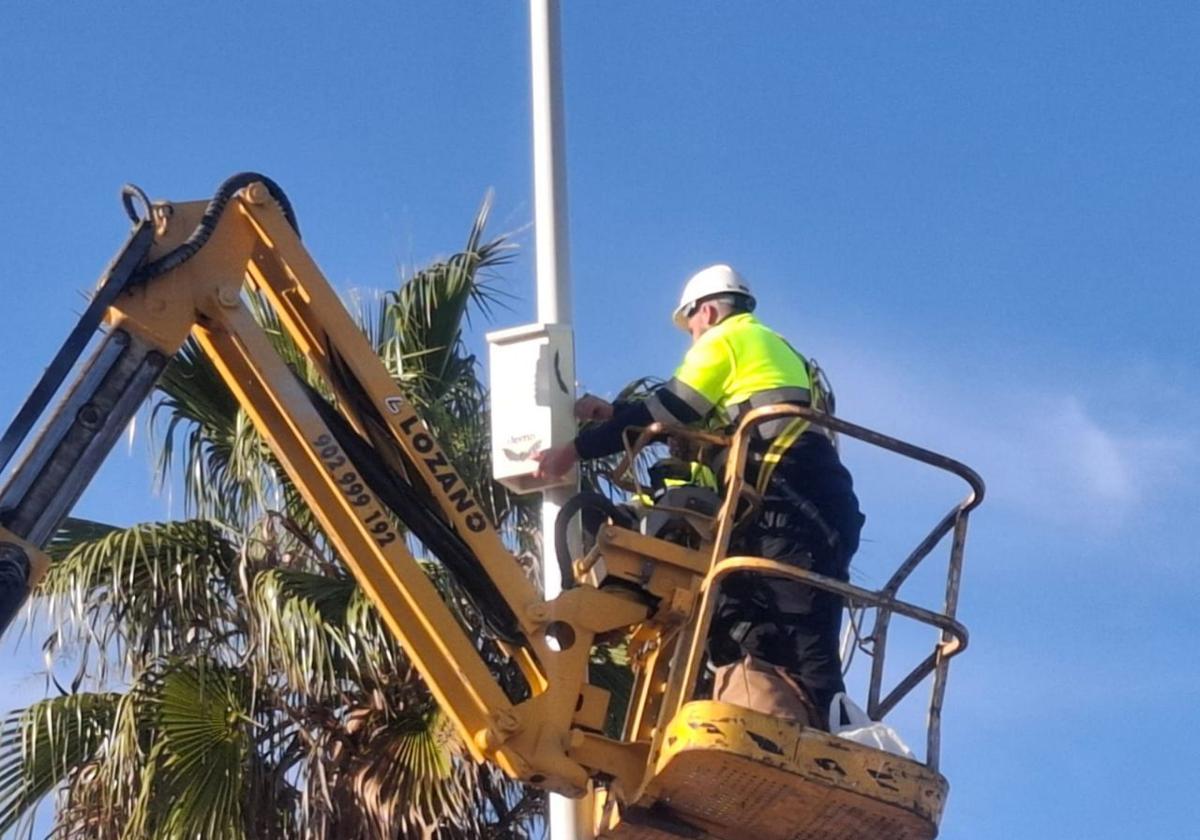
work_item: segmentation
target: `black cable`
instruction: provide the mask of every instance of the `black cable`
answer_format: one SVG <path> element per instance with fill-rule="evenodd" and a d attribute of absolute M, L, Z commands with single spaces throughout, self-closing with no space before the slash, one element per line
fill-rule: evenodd
<path fill-rule="evenodd" d="M 622 527 L 632 528 L 635 523 L 632 515 L 621 510 L 607 497 L 597 492 L 581 492 L 570 498 L 562 507 L 556 517 L 554 527 L 554 543 L 556 556 L 560 571 L 561 588 L 565 590 L 577 586 L 568 543 L 568 529 L 570 521 L 580 511 L 590 509 L 598 512 Z"/>
<path fill-rule="evenodd" d="M 434 512 L 442 521 L 449 522 L 431 490 L 406 454 L 396 443 L 389 430 L 388 425 L 375 408 L 372 400 L 341 354 L 326 336 L 326 353 L 330 366 L 330 384 L 333 388 L 336 402 L 347 415 L 356 421 L 385 467 L 407 484 L 419 495 L 425 508 Z"/>
<path fill-rule="evenodd" d="M 378 495 L 380 499 L 448 569 L 482 619 L 488 633 L 499 640 L 512 644 L 523 644 L 523 637 L 516 616 L 489 576 L 482 574 L 478 560 L 467 544 L 420 495 L 416 489 L 384 466 L 377 451 L 357 433 L 347 420 L 317 392 L 297 377 L 309 394 L 313 404 L 363 481 Z"/>
<path fill-rule="evenodd" d="M 143 282 L 178 267 L 194 256 L 209 239 L 230 199 L 241 189 L 255 182 L 262 182 L 272 197 L 279 205 L 290 226 L 299 234 L 298 224 L 290 201 L 276 182 L 264 175 L 253 172 L 243 172 L 230 177 L 221 184 L 206 208 L 200 222 L 185 242 L 153 262 L 145 266 L 138 272 L 137 281 Z M 128 213 L 134 214 L 129 195 L 123 190 L 122 199 Z M 127 185 L 126 190 L 135 191 L 145 197 L 138 188 Z"/>
<path fill-rule="evenodd" d="M 152 204 L 146 193 L 140 188 L 132 184 L 125 184 L 121 190 L 121 196 L 122 204 L 129 218 L 136 226 L 139 222 L 152 220 Z M 140 203 L 145 215 L 140 214 L 134 204 L 135 200 Z"/>

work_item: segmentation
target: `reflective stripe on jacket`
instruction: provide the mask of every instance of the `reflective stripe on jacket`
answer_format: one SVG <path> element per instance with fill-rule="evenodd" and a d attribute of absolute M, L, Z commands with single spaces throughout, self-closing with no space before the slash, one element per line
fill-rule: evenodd
<path fill-rule="evenodd" d="M 786 340 L 748 313 L 740 313 L 727 318 L 704 333 L 696 340 L 672 378 L 661 387 L 703 418 L 714 413 L 722 425 L 735 422 L 752 408 L 788 403 L 810 406 L 812 385 L 806 360 Z M 756 438 L 769 442 L 756 483 L 761 490 L 786 450 L 809 428 L 807 421 L 793 417 L 766 421 L 756 426 Z M 648 398 L 647 406 L 653 419 L 669 422 L 686 422 L 687 418 L 677 418 L 657 392 Z"/>
<path fill-rule="evenodd" d="M 663 387 L 703 418 L 716 410 L 722 422 L 731 422 L 751 407 L 788 402 L 810 404 L 810 381 L 806 361 L 784 339 L 748 313 L 740 313 L 726 318 L 703 334 L 692 346 L 672 378 Z M 675 417 L 656 392 L 648 398 L 647 405 L 653 418 L 666 422 L 686 422 L 687 418 Z M 764 428 L 764 437 L 775 437 Z"/>

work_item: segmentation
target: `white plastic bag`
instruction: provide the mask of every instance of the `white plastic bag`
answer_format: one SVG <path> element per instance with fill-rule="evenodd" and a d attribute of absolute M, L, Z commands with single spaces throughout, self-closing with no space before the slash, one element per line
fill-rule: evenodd
<path fill-rule="evenodd" d="M 843 738 L 902 757 L 915 760 L 915 755 L 904 743 L 892 728 L 881 722 L 872 721 L 867 714 L 843 693 L 839 692 L 831 701 L 829 713 L 830 729 L 831 733 Z"/>

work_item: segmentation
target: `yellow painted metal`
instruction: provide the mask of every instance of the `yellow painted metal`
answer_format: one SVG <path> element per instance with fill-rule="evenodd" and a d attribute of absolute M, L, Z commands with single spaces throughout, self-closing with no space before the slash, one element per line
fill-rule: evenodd
<path fill-rule="evenodd" d="M 598 554 L 605 559 L 607 575 L 617 574 L 660 596 L 667 595 L 683 581 L 689 581 L 692 577 L 705 574 L 710 566 L 710 552 L 706 550 L 695 550 L 613 525 L 604 525 L 597 535 Z M 669 578 L 665 578 L 673 569 L 681 573 Z M 589 571 L 588 563 L 582 563 L 583 571 Z M 625 566 L 616 566 L 618 561 L 625 561 Z"/>
<path fill-rule="evenodd" d="M 408 652 L 476 759 L 489 759 L 514 776 L 569 795 L 582 795 L 592 773 L 626 776 L 633 787 L 644 774 L 630 773 L 630 755 L 644 755 L 644 749 L 589 743 L 583 755 L 602 764 L 586 766 L 568 756 L 578 721 L 593 727 L 606 714 L 606 696 L 598 689 L 587 688 L 588 661 L 595 635 L 637 625 L 647 617 L 648 607 L 626 597 L 582 586 L 548 603 L 542 600 L 468 492 L 411 404 L 407 402 L 274 203 L 256 199 L 254 187 L 235 196 L 206 243 L 189 261 L 135 288 L 112 308 L 108 319 L 172 355 L 191 331 L 314 511 L 330 539 Z M 445 518 L 469 546 L 519 622 L 525 640 L 512 651 L 528 679 L 533 696 L 521 704 L 511 704 L 391 524 L 388 512 L 357 474 L 307 395 L 242 300 L 246 283 L 263 296 L 310 362 L 334 388 L 344 372 L 360 384 L 386 429 L 431 490 Z M 152 253 L 155 258 L 173 249 L 196 224 L 207 205 L 199 202 L 171 206 Z M 371 419 L 351 413 L 346 418 L 365 434 Z"/>
<path fill-rule="evenodd" d="M 270 346 L 269 340 L 241 301 L 208 314 L 207 326 L 196 329 L 196 336 L 217 365 L 219 371 L 292 477 L 341 554 L 356 572 L 359 582 L 376 603 L 388 605 L 380 612 L 418 666 L 439 703 L 456 711 L 454 718 L 469 745 L 491 726 L 492 716 L 511 706 L 477 655 L 471 643 L 407 549 L 402 535 L 391 526 L 387 510 L 364 484 L 290 371 Z M 502 765 L 509 763 L 499 751 L 494 758 Z M 372 530 L 380 523 L 388 525 L 380 534 Z"/>
<path fill-rule="evenodd" d="M 668 683 L 669 665 L 674 647 L 674 636 L 663 633 L 661 627 L 641 626 L 633 635 L 628 644 L 629 655 L 635 677 L 623 730 L 626 739 L 650 744 L 657 722 L 662 696 Z"/>
<path fill-rule="evenodd" d="M 614 820 L 611 811 L 596 837 L 629 840 L 686 836 L 685 825 L 722 840 L 892 840 L 931 840 L 936 834 L 948 787 L 945 779 L 921 764 L 805 727 L 718 702 L 698 701 L 687 704 L 670 726 L 651 783 L 639 805 L 655 809 L 659 828 Z M 668 832 L 671 820 L 677 820 L 680 831 Z"/>
<path fill-rule="evenodd" d="M 436 697 L 451 713 L 465 741 L 478 758 L 491 758 L 515 776 L 523 769 L 501 748 L 486 754 L 475 745 L 510 705 L 428 579 L 407 551 L 400 535 L 390 526 L 381 536 L 371 530 L 380 523 L 390 523 L 390 516 L 367 487 L 351 498 L 344 490 L 355 485 L 353 469 L 294 378 L 240 298 L 251 257 L 262 258 L 262 240 L 251 226 L 237 223 L 238 215 L 225 213 L 207 244 L 195 257 L 169 273 L 137 287 L 114 306 L 109 320 L 139 334 L 173 354 L 191 329 L 234 394 L 272 448 L 365 589 L 382 608 L 381 613 L 421 669 Z M 198 203 L 176 207 L 170 231 L 193 224 L 204 207 Z M 370 497 L 366 503 L 354 504 L 361 497 Z"/>
<path fill-rule="evenodd" d="M 501 543 L 500 538 L 411 403 L 404 396 L 274 203 L 255 205 L 243 202 L 239 207 L 259 235 L 262 243 L 249 267 L 252 277 L 267 296 L 292 335 L 305 337 L 306 353 L 331 382 L 334 377 L 329 352 L 332 348 L 365 389 L 379 417 L 385 421 L 397 444 L 411 455 L 422 479 L 437 499 L 444 514 L 479 559 L 484 571 L 513 607 L 524 630 L 532 631 L 533 627 L 524 617 L 526 608 L 541 599 L 535 588 Z"/>
<path fill-rule="evenodd" d="M 597 733 L 577 730 L 572 733 L 569 753 L 572 758 L 589 767 L 603 767 L 608 782 L 601 790 L 621 801 L 633 801 L 632 793 L 642 787 L 649 769 L 648 744 L 643 741 L 626 741 L 608 738 Z"/>
<path fill-rule="evenodd" d="M 604 780 L 599 837 L 640 838 L 678 836 L 632 818 L 662 808 L 712 837 L 799 840 L 871 837 L 932 838 L 945 794 L 945 780 L 923 766 L 727 705 L 690 699 L 701 662 L 716 581 L 733 566 L 768 562 L 726 557 L 741 487 L 734 477 L 721 513 L 699 531 L 710 539 L 694 550 L 613 526 L 602 527 L 595 550 L 576 565 L 580 584 L 545 602 L 506 547 L 411 404 L 406 400 L 263 186 L 254 184 L 233 198 L 203 248 L 180 266 L 131 290 L 110 310 L 108 319 L 173 355 L 190 333 L 196 337 L 318 518 L 329 538 L 407 651 L 475 758 L 491 760 L 512 776 L 575 797 L 594 780 Z M 359 477 L 322 417 L 243 301 L 247 284 L 269 304 L 310 364 L 335 391 L 348 380 L 362 393 L 337 394 L 339 409 L 363 437 L 397 447 L 431 494 L 446 521 L 465 542 L 518 621 L 521 639 L 505 647 L 529 682 L 530 699 L 511 703 L 396 531 L 383 504 Z M 635 680 L 621 738 L 601 735 L 609 693 L 588 683 L 588 661 L 596 639 L 626 641 Z M 170 252 L 197 226 L 206 202 L 156 207 L 161 224 L 151 258 Z M 730 462 L 744 461 L 744 440 L 734 438 Z"/>

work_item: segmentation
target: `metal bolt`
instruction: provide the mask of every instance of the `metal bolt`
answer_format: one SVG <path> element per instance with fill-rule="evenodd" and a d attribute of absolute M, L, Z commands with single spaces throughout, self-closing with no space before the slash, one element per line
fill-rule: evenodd
<path fill-rule="evenodd" d="M 103 415 L 99 409 L 92 403 L 88 403 L 81 407 L 76 416 L 80 425 L 87 429 L 92 430 L 98 427 L 101 423 Z"/>
<path fill-rule="evenodd" d="M 494 752 L 504 741 L 503 737 L 492 728 L 489 728 L 476 733 L 474 740 L 479 749 L 486 753 Z"/>
<path fill-rule="evenodd" d="M 169 226 L 169 221 L 174 213 L 174 208 L 172 204 L 165 203 L 157 203 L 153 205 L 151 211 L 156 233 L 159 237 L 163 236 L 167 231 Z"/>
<path fill-rule="evenodd" d="M 247 187 L 243 192 L 244 200 L 253 205 L 260 205 L 265 204 L 270 194 L 261 182 L 255 182 Z"/>
<path fill-rule="evenodd" d="M 238 305 L 240 297 L 237 291 L 230 287 L 223 287 L 218 290 L 217 297 L 218 303 L 222 306 L 228 308 L 233 308 Z"/>

